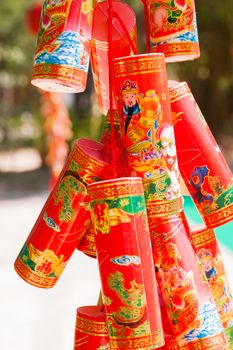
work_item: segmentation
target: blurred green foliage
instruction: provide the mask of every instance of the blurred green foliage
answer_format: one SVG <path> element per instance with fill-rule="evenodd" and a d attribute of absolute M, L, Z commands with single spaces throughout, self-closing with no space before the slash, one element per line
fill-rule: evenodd
<path fill-rule="evenodd" d="M 193 93 L 211 129 L 217 138 L 223 134 L 232 134 L 233 125 L 233 35 L 232 0 L 210 2 L 206 0 L 196 0 L 197 17 L 201 52 L 200 60 L 168 64 L 168 75 L 169 79 L 186 80 L 189 84 Z M 24 135 L 18 140 L 19 144 L 30 144 L 43 150 L 43 141 L 42 120 L 40 116 L 40 95 L 36 88 L 32 87 L 30 83 L 32 64 L 36 38 L 29 34 L 25 24 L 25 15 L 28 8 L 37 1 L 21 0 L 1 0 L 0 11 L 0 136 L 3 146 L 11 143 L 10 131 L 21 127 L 25 120 L 26 114 L 26 122 L 37 131 L 31 137 Z M 89 87 L 86 92 L 75 96 L 75 103 L 70 109 L 70 114 L 73 124 L 74 138 L 87 135 L 97 139 L 101 129 L 102 120 L 100 115 L 95 118 L 95 110 L 93 113 L 93 85 L 90 77 Z M 140 0 L 130 0 L 125 1 L 132 6 L 137 14 L 137 22 L 140 54 L 145 52 L 145 29 L 143 10 L 143 6 Z"/>

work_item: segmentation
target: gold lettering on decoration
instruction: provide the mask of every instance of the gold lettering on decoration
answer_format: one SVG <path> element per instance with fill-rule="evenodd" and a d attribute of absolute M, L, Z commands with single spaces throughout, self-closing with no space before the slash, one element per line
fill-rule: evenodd
<path fill-rule="evenodd" d="M 187 96 L 190 96 L 191 94 L 190 90 L 187 84 L 184 82 L 185 83 L 181 83 L 174 88 L 173 87 L 169 89 L 170 101 L 172 103 L 183 98 Z"/>
<path fill-rule="evenodd" d="M 152 48 L 152 52 L 162 52 L 167 56 L 173 55 L 177 53 L 179 53 L 179 55 L 196 54 L 199 53 L 199 47 L 197 43 L 173 43 L 171 44 L 159 44 L 155 46 Z"/>
<path fill-rule="evenodd" d="M 108 334 L 107 327 L 105 322 L 92 321 L 78 316 L 77 318 L 76 325 L 76 331 L 90 335 L 95 336 L 104 337 L 108 336 Z"/>
<path fill-rule="evenodd" d="M 22 279 L 31 284 L 36 286 L 46 288 L 50 288 L 54 286 L 57 280 L 57 278 L 46 278 L 38 275 L 33 271 L 27 268 L 22 262 L 19 258 L 18 258 L 15 264 L 15 268 L 18 273 Z"/>
<path fill-rule="evenodd" d="M 214 212 L 211 214 L 207 216 L 205 216 L 205 221 L 208 227 L 216 227 L 216 225 L 220 225 L 225 223 L 233 219 L 233 202 L 232 204 L 226 207 Z"/>
<path fill-rule="evenodd" d="M 116 78 L 117 77 L 121 77 L 130 74 L 144 74 L 163 71 L 165 70 L 165 66 L 164 59 L 163 57 L 147 58 L 135 59 L 132 55 L 132 59 L 129 59 L 124 61 L 120 61 L 114 64 L 114 69 Z"/>
<path fill-rule="evenodd" d="M 213 230 L 211 229 L 210 229 L 200 233 L 193 233 L 191 237 L 191 239 L 192 243 L 195 248 L 199 248 L 214 241 L 215 241 L 215 234 Z"/>

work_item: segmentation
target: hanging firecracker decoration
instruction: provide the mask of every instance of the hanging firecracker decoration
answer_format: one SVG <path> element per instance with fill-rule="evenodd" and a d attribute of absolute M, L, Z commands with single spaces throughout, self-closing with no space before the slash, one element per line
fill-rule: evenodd
<path fill-rule="evenodd" d="M 65 92 L 80 92 L 84 91 L 86 87 L 87 75 L 89 65 L 90 47 L 92 24 L 92 16 L 93 8 L 88 0 L 71 0 L 53 1 L 44 1 L 40 24 L 40 28 L 35 53 L 32 80 L 32 84 L 40 88 L 48 91 Z"/>
<path fill-rule="evenodd" d="M 192 94 L 186 82 L 181 83 L 173 81 L 169 82 L 170 87 L 169 91 L 170 95 L 177 148 L 179 166 L 182 176 L 189 191 L 195 203 L 207 226 L 213 228 L 233 220 L 233 184 L 232 173 L 227 164 Z"/>
<path fill-rule="evenodd" d="M 85 139 L 79 139 L 72 150 L 57 182 L 46 202 L 37 221 L 34 226 L 15 263 L 15 269 L 22 278 L 29 283 L 42 288 L 51 288 L 57 281 L 70 257 L 85 233 L 90 222 L 89 197 L 87 190 L 87 184 L 109 176 L 111 177 L 109 170 L 109 163 L 104 162 L 102 154 L 103 145 L 99 143 Z"/>
<path fill-rule="evenodd" d="M 212 296 L 213 296 L 223 327 L 228 339 L 229 345 L 229 349 L 231 349 L 233 345 L 233 297 L 229 286 L 229 282 L 224 268 L 223 261 L 218 243 L 213 229 L 209 229 L 202 225 L 196 225 L 198 226 L 191 227 L 190 238 L 198 259 L 198 265 L 204 282 L 208 282 Z"/>
<path fill-rule="evenodd" d="M 89 190 L 92 212 L 92 219 L 94 227 L 96 247 L 102 285 L 103 300 L 107 317 L 106 318 L 107 326 L 110 339 L 110 349 L 155 349 L 160 347 L 164 344 L 158 298 L 152 256 L 142 181 L 140 178 L 129 177 L 131 178 L 121 178 L 89 184 Z"/>
<path fill-rule="evenodd" d="M 148 31 L 147 36 L 148 34 L 151 45 L 151 51 L 164 53 L 166 62 L 174 62 L 192 60 L 200 56 L 196 17 L 195 4 L 194 0 L 170 0 L 166 1 L 158 0 L 142 0 L 145 6 L 146 17 Z"/>
<path fill-rule="evenodd" d="M 50 92 L 43 94 L 48 99 L 42 110 L 46 117 L 45 130 L 54 136 L 59 143 L 48 141 L 50 147 L 47 159 L 56 176 L 67 151 L 67 147 L 58 148 L 66 138 L 66 132 L 69 128 L 63 107 L 56 102 L 53 91 L 80 92 L 85 90 L 90 55 L 95 88 L 100 109 L 107 116 L 100 143 L 86 139 L 77 140 L 32 231 L 15 262 L 15 269 L 23 279 L 33 285 L 44 288 L 51 288 L 57 281 L 75 248 L 92 257 L 97 257 L 102 287 L 103 305 L 77 308 L 74 349 L 107 350 L 147 350 L 151 349 L 176 350 L 224 350 L 232 346 L 232 299 L 214 233 L 210 228 L 223 224 L 233 219 L 232 175 L 188 88 L 186 83 L 171 82 L 168 90 L 165 62 L 190 60 L 199 57 L 199 51 L 194 0 L 142 0 L 145 7 L 147 39 L 147 54 L 137 55 L 136 17 L 133 10 L 123 2 L 114 0 L 44 0 L 33 69 L 32 84 Z M 190 231 L 183 209 L 178 161 L 185 182 L 208 227 Z M 38 13 L 38 8 L 33 8 L 28 16 L 30 22 L 33 13 Z M 37 31 L 31 22 L 31 31 Z"/>
<path fill-rule="evenodd" d="M 226 341 L 216 308 L 211 298 L 208 287 L 203 284 L 197 267 L 195 255 L 188 237 L 188 226 L 182 210 L 183 201 L 182 201 L 177 161 L 176 148 L 172 123 L 172 116 L 169 98 L 164 56 L 162 53 L 115 59 L 113 63 L 115 76 L 115 83 L 118 100 L 118 109 L 122 122 L 122 133 L 127 162 L 132 170 L 131 174 L 137 174 L 143 178 L 144 189 L 155 265 L 157 278 L 172 331 L 176 338 L 176 342 L 181 349 L 191 349 L 199 344 L 206 349 L 214 349 L 216 341 L 224 349 L 226 345 Z M 206 323 L 206 314 L 208 314 L 208 322 Z M 204 335 L 203 329 L 207 329 Z"/>

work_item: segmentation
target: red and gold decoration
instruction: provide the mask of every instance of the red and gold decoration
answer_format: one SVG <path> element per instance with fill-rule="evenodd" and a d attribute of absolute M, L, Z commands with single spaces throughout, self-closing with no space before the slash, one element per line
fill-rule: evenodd
<path fill-rule="evenodd" d="M 149 29 L 148 34 L 151 45 L 151 51 L 164 53 L 166 62 L 172 62 L 192 60 L 198 58 L 200 55 L 197 28 L 195 6 L 194 0 L 141 0 L 145 3 L 146 19 L 149 23 L 147 25 Z"/>
<path fill-rule="evenodd" d="M 110 340 L 110 349 L 152 349 L 159 348 L 164 344 L 158 298 L 152 256 L 142 180 L 138 178 L 131 177 L 129 178 L 121 178 L 94 183 L 88 186 L 92 211 L 92 220 L 94 225 L 96 248 L 102 286 L 103 299 L 106 313 L 106 319 Z"/>
<path fill-rule="evenodd" d="M 182 177 L 193 199 L 207 226 L 213 228 L 226 223 L 233 219 L 233 178 L 232 173 L 227 164 L 192 94 L 186 82 L 181 83 L 174 81 L 170 81 L 169 85 L 170 87 L 169 91 L 170 95 L 177 149 L 178 162 Z"/>
<path fill-rule="evenodd" d="M 131 55 L 133 52 L 132 46 L 136 50 L 137 43 L 136 28 L 136 18 L 132 9 L 123 2 L 114 0 L 112 4 L 112 29 L 111 48 L 110 49 L 109 43 L 108 20 L 109 22 L 109 2 L 107 1 L 100 2 L 95 8 L 93 19 L 93 35 L 91 43 L 91 64 L 93 75 L 95 89 L 99 107 L 103 114 L 106 114 L 110 108 L 109 97 L 109 93 L 113 94 L 113 91 L 109 92 L 109 73 L 107 68 L 110 64 L 109 59 L 109 48 L 111 51 L 111 60 L 118 57 Z M 114 101 L 114 95 L 113 97 L 113 103 Z"/>
<path fill-rule="evenodd" d="M 228 280 L 226 275 L 220 250 L 215 234 L 214 230 L 206 228 L 204 225 L 199 225 L 192 227 L 190 238 L 198 259 L 198 266 L 201 273 L 202 279 L 204 282 L 208 282 L 212 296 L 214 300 L 222 323 L 231 349 L 233 345 L 233 299 Z"/>
<path fill-rule="evenodd" d="M 84 91 L 86 87 L 87 75 L 89 64 L 92 23 L 93 3 L 89 0 L 44 0 L 35 54 L 32 78 L 32 84 L 44 90 L 60 92 L 80 92 Z"/>
<path fill-rule="evenodd" d="M 44 0 L 33 69 L 32 84 L 50 92 L 43 95 L 50 99 L 43 114 L 47 115 L 45 130 L 64 140 L 68 138 L 65 118 L 60 125 L 58 119 L 51 121 L 48 117 L 65 110 L 54 101 L 53 91 L 72 92 L 81 92 L 85 89 L 90 54 L 95 87 L 99 108 L 107 116 L 100 142 L 82 138 L 77 140 L 28 238 L 15 262 L 15 270 L 25 281 L 37 287 L 48 288 L 54 286 L 76 248 L 91 257 L 97 257 L 100 272 L 102 305 L 77 308 L 74 349 L 107 350 L 223 350 L 233 348 L 233 301 L 213 228 L 233 220 L 233 188 L 232 175 L 186 83 L 170 82 L 168 87 L 165 62 L 190 60 L 199 57 L 199 51 L 194 0 L 142 0 L 145 6 L 147 41 L 147 54 L 137 54 L 136 17 L 134 11 L 122 1 L 110 0 Z M 183 202 L 178 164 L 185 183 L 207 226 L 190 229 L 183 211 Z M 50 149 L 48 160 L 57 176 L 68 147 L 59 148 L 57 144 Z M 31 11 L 38 19 L 38 6 Z"/>
<path fill-rule="evenodd" d="M 57 281 L 73 252 L 82 238 L 90 223 L 89 196 L 87 190 L 87 185 L 109 175 L 109 164 L 104 161 L 102 155 L 103 145 L 94 141 L 86 139 L 79 139 L 72 150 L 57 182 L 46 202 L 28 238 L 15 262 L 15 268 L 18 274 L 27 282 L 33 285 L 43 288 L 52 288 Z"/>
<path fill-rule="evenodd" d="M 77 309 L 76 321 L 75 334 L 74 346 L 73 350 L 88 350 L 86 349 L 95 350 L 110 350 L 109 339 L 106 323 L 106 315 L 104 311 L 100 306 L 84 306 Z"/>
<path fill-rule="evenodd" d="M 180 197 L 179 175 L 176 156 L 176 152 L 172 122 L 171 107 L 170 108 L 165 62 L 163 54 L 151 54 L 147 55 L 139 55 L 116 59 L 113 62 L 118 109 L 122 127 L 122 137 L 126 156 L 126 160 L 130 169 L 130 175 L 136 175 L 146 179 L 159 178 L 163 178 L 166 183 L 164 183 L 164 193 L 166 192 L 166 199 L 174 199 Z"/>

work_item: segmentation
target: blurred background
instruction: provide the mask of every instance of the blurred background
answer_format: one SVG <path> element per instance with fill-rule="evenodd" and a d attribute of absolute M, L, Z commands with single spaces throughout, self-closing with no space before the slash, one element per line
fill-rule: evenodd
<path fill-rule="evenodd" d="M 77 251 L 58 284 L 53 290 L 45 291 L 28 285 L 17 276 L 13 269 L 13 263 L 36 219 L 47 197 L 49 186 L 65 157 L 74 140 L 82 136 L 98 139 L 102 129 L 103 117 L 98 110 L 90 72 L 86 92 L 79 94 L 67 94 L 58 99 L 49 99 L 30 84 L 33 56 L 37 37 L 30 30 L 28 14 L 29 9 L 39 2 L 30 0 L 1 0 L 0 7 L 0 220 L 1 224 L 0 235 L 0 346 L 1 350 L 48 350 L 65 350 L 72 349 L 76 307 L 96 303 L 98 298 L 99 288 L 98 268 L 95 261 L 82 255 Z M 232 0 L 218 1 L 196 0 L 196 5 L 201 57 L 193 62 L 173 63 L 168 65 L 168 78 L 183 81 L 187 81 L 229 165 L 233 169 L 233 25 Z M 145 52 L 145 34 L 140 28 L 144 28 L 143 7 L 139 0 L 127 0 L 137 13 L 140 53 Z M 225 239 L 222 245 L 228 270 L 230 268 L 231 254 L 229 250 L 229 241 Z M 54 128 L 54 121 L 50 114 L 51 110 L 61 112 L 59 128 Z M 57 156 L 57 165 L 52 163 Z M 57 152 L 59 146 L 59 156 Z"/>

